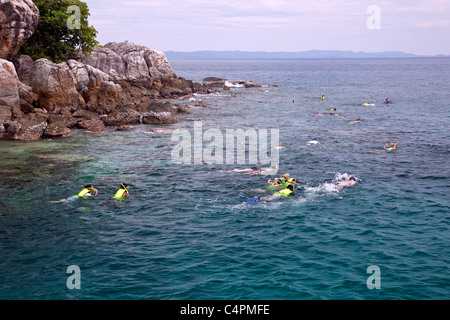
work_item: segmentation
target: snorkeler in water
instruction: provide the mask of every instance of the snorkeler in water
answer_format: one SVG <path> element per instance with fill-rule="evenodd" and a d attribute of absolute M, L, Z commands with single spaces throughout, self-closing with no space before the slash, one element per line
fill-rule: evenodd
<path fill-rule="evenodd" d="M 383 152 L 392 151 L 396 150 L 396 147 L 398 143 L 386 143 L 382 149 L 372 150 L 374 151 L 368 151 L 371 152 Z"/>
<path fill-rule="evenodd" d="M 284 149 L 287 147 L 285 146 L 281 143 L 281 140 L 278 145 L 278 146 L 273 147 L 278 150 Z"/>
<path fill-rule="evenodd" d="M 383 148 L 383 149 L 388 151 L 392 151 L 396 150 L 396 147 L 398 143 L 391 143 L 389 146 L 389 143 L 386 143 L 384 147 Z"/>
<path fill-rule="evenodd" d="M 275 178 L 272 182 L 272 179 L 270 179 L 266 182 L 270 185 L 265 188 L 267 189 L 276 189 L 283 186 L 282 181 L 283 180 L 279 178 Z"/>
<path fill-rule="evenodd" d="M 130 186 L 129 188 L 128 184 L 122 183 L 121 182 L 119 190 L 116 193 L 113 198 L 114 198 L 117 200 L 123 200 L 130 197 L 129 190 Z"/>
<path fill-rule="evenodd" d="M 284 197 L 293 196 L 294 194 L 294 186 L 291 184 L 285 188 L 271 195 L 264 197 L 260 197 L 259 200 L 264 200 L 269 201 L 277 198 Z"/>
<path fill-rule="evenodd" d="M 89 197 L 98 195 L 98 190 L 94 188 L 95 187 L 91 184 L 92 185 L 86 185 L 82 191 L 81 191 L 76 195 L 68 197 L 68 198 L 56 201 L 47 201 L 50 203 L 66 203 L 70 202 L 75 201 L 81 198 L 87 199 Z"/>

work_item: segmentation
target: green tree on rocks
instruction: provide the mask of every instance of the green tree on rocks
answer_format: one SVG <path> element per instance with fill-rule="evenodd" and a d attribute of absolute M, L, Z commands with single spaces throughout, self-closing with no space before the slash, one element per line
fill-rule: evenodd
<path fill-rule="evenodd" d="M 77 0 L 35 0 L 33 1 L 40 11 L 40 16 L 37 28 L 32 37 L 23 45 L 18 54 L 28 55 L 34 60 L 41 58 L 45 58 L 57 63 L 71 59 L 76 59 L 81 54 L 87 54 L 91 52 L 95 46 L 99 44 L 96 40 L 97 32 L 94 27 L 89 25 L 88 18 L 90 14 L 88 7 L 84 2 Z"/>

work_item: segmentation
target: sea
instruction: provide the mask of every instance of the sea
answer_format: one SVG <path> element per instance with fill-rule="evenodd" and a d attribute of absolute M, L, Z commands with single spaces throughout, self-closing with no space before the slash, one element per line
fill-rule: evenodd
<path fill-rule="evenodd" d="M 230 89 L 171 102 L 191 106 L 190 113 L 178 115 L 179 122 L 171 125 L 134 125 L 127 131 L 108 130 L 100 133 L 75 130 L 72 137 L 28 142 L 0 140 L 0 300 L 446 300 L 450 298 L 450 165 L 450 58 L 386 58 L 379 59 L 225 60 L 174 60 L 169 62 L 179 77 L 199 82 L 208 77 L 255 81 L 263 86 L 248 88 L 228 82 Z M 238 149 L 219 143 L 226 140 L 228 130 L 240 130 L 249 133 L 274 132 L 267 140 L 268 150 L 279 161 L 258 165 L 274 170 L 255 175 L 243 170 L 257 165 L 250 156 L 251 138 L 245 137 L 244 158 L 237 159 Z M 298 182 L 293 195 L 247 203 L 247 199 L 269 196 L 276 191 L 267 188 L 269 179 L 280 177 L 286 172 Z M 49 203 L 77 194 L 88 183 L 98 189 L 98 196 L 67 203 Z M 112 199 L 122 183 L 128 183 L 132 197 L 123 201 Z M 353 175 L 357 184 L 341 188 L 338 184 Z M 395 151 L 383 151 L 385 143 L 398 143 Z M 270 145 L 277 138 L 286 148 L 277 150 Z M 185 162 L 178 161 L 180 143 L 184 147 Z M 225 152 L 236 152 L 236 157 L 226 158 Z M 214 141 L 207 132 L 216 134 Z"/>

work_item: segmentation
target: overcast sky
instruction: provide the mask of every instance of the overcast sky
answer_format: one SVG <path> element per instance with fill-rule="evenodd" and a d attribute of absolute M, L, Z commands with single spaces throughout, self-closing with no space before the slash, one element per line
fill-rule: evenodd
<path fill-rule="evenodd" d="M 450 0 L 338 0 L 334 1 L 322 0 L 137 0 L 130 1 L 111 0 L 83 0 L 87 3 L 91 14 L 89 21 L 98 31 L 98 41 L 102 44 L 112 41 L 118 42 L 126 40 L 162 51 L 230 50 L 253 51 L 273 51 L 340 50 L 375 52 L 384 51 L 403 51 L 408 53 L 432 55 L 439 54 L 450 55 Z"/>

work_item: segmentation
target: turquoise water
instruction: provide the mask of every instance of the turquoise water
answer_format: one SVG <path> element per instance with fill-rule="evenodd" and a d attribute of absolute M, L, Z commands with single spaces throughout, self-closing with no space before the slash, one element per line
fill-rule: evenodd
<path fill-rule="evenodd" d="M 127 132 L 79 133 L 66 139 L 31 142 L 1 142 L 0 167 L 0 299 L 362 299 L 448 299 L 450 295 L 449 141 L 450 59 L 429 59 L 286 60 L 282 61 L 170 61 L 178 76 L 198 81 L 208 76 L 257 81 L 262 84 L 275 83 L 280 87 L 238 88 L 219 94 L 198 97 L 212 108 L 195 108 L 177 124 L 165 126 L 137 125 Z M 255 164 L 174 164 L 170 155 L 175 145 L 170 134 L 149 133 L 151 127 L 193 130 L 194 120 L 202 120 L 203 129 L 279 129 L 281 142 L 288 148 L 280 152 L 280 174 L 284 171 L 306 183 L 293 197 L 247 204 L 238 196 L 241 192 L 250 197 L 270 194 L 265 188 L 268 176 L 226 172 L 232 169 L 247 168 Z M 49 200 L 59 200 L 78 193 L 84 185 L 92 183 L 99 191 L 99 197 L 66 204 L 48 204 Z M 81 289 L 68 290 L 66 269 L 75 264 L 81 269 Z M 366 282 L 370 275 L 366 271 L 371 264 L 380 267 L 381 289 L 368 289 Z M 111 199 L 121 182 L 131 184 L 131 194 L 141 196 L 121 202 Z M 339 190 L 337 184 L 353 174 L 358 180 L 357 185 Z M 396 152 L 371 152 L 383 147 L 386 142 L 399 142 Z M 343 117 L 330 116 L 326 111 L 334 107 Z M 319 141 L 317 145 L 305 146 L 313 137 Z M 382 103 L 387 97 L 394 101 L 390 106 Z M 376 103 L 374 107 L 362 107 L 363 102 Z M 357 117 L 363 122 L 349 125 Z M 321 117 L 314 115 L 318 111 L 326 113 Z"/>

